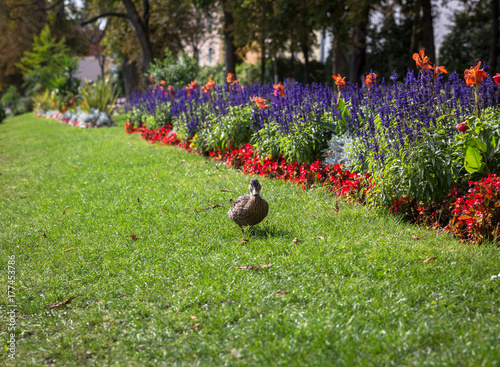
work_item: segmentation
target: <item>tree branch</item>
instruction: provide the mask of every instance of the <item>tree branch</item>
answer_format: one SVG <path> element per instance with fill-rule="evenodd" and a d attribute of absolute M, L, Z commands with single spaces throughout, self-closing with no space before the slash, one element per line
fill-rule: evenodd
<path fill-rule="evenodd" d="M 96 21 L 96 20 L 107 17 L 117 17 L 121 18 L 128 19 L 128 15 L 125 13 L 108 12 L 104 12 L 104 13 L 98 15 L 92 18 L 87 20 L 80 23 L 81 26 L 85 26 Z"/>

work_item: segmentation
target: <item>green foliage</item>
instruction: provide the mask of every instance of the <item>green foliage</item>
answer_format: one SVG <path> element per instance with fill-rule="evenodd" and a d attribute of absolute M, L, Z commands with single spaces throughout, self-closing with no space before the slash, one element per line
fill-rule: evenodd
<path fill-rule="evenodd" d="M 269 154 L 276 158 L 284 155 L 289 162 L 310 163 L 322 156 L 322 152 L 327 146 L 326 134 L 330 130 L 325 124 L 309 121 L 291 126 L 289 132 L 282 131 L 277 123 L 271 123 L 267 124 L 256 133 L 252 138 L 252 142 L 256 148 L 263 154 Z"/>
<path fill-rule="evenodd" d="M 30 95 L 46 89 L 53 89 L 53 84 L 54 78 L 63 73 L 64 69 L 65 58 L 69 51 L 65 44 L 64 38 L 57 42 L 55 37 L 52 36 L 48 25 L 46 25 L 38 36 L 35 36 L 33 44 L 33 51 L 26 52 L 18 65 L 23 72 L 24 78 L 24 84 L 27 88 L 27 94 Z"/>
<path fill-rule="evenodd" d="M 195 149 L 202 152 L 207 151 L 213 151 L 224 150 L 230 147 L 230 142 L 233 148 L 239 148 L 250 141 L 253 131 L 252 127 L 253 115 L 253 109 L 249 106 L 232 106 L 226 115 L 222 116 L 209 115 L 204 126 L 199 130 L 193 140 Z"/>
<path fill-rule="evenodd" d="M 18 102 L 21 96 L 20 95 L 17 90 L 17 88 L 13 85 L 11 85 L 7 90 L 2 97 L 0 101 L 4 106 L 6 106 L 11 109 L 12 113 L 15 115 L 17 114 L 18 104 Z"/>
<path fill-rule="evenodd" d="M 154 115 L 143 114 L 143 112 L 134 111 L 135 109 L 131 111 L 130 116 L 130 122 L 134 124 L 134 126 L 140 126 L 141 119 L 145 119 L 143 121 L 148 129 L 157 129 L 165 126 L 172 123 L 172 119 L 170 113 L 170 104 L 168 103 L 157 105 L 156 110 Z"/>
<path fill-rule="evenodd" d="M 20 97 L 17 103 L 17 110 L 18 114 L 21 114 L 26 113 L 32 111 L 32 105 L 33 105 L 31 97 Z"/>
<path fill-rule="evenodd" d="M 218 64 L 213 66 L 204 66 L 199 68 L 197 79 L 199 85 L 203 85 L 211 78 L 216 84 L 223 85 L 226 81 L 225 66 L 222 62 Z"/>
<path fill-rule="evenodd" d="M 113 105 L 115 104 L 118 97 L 116 85 L 107 80 L 98 80 L 95 82 L 91 83 L 87 81 L 80 90 L 80 93 L 82 97 L 82 110 L 89 112 L 91 108 L 94 108 L 104 112 L 112 113 Z"/>
<path fill-rule="evenodd" d="M 188 55 L 186 52 L 182 51 L 179 59 L 174 58 L 173 54 L 167 49 L 165 52 L 165 58 L 162 60 L 155 59 L 154 63 L 152 63 L 147 73 L 147 76 L 153 77 L 156 82 L 165 81 L 166 85 L 171 85 L 176 88 L 182 88 L 192 81 L 195 80 L 198 74 L 198 64 L 196 60 Z"/>
<path fill-rule="evenodd" d="M 59 99 L 56 93 L 47 89 L 45 91 L 37 94 L 32 97 L 33 103 L 33 110 L 39 113 L 43 113 L 50 110 L 59 109 L 61 104 Z"/>
<path fill-rule="evenodd" d="M 406 146 L 400 152 L 390 151 L 386 152 L 386 157 L 383 165 L 376 163 L 374 152 L 366 152 L 364 167 L 372 174 L 375 187 L 371 190 L 373 203 L 386 206 L 390 206 L 396 198 L 406 197 L 417 200 L 426 204 L 433 202 L 440 203 L 453 186 L 458 183 L 461 170 L 461 157 L 457 151 L 457 146 L 455 141 L 444 128 L 440 133 L 432 135 Z"/>
<path fill-rule="evenodd" d="M 55 76 L 54 77 L 51 82 L 53 89 L 58 96 L 62 103 L 66 105 L 72 105 L 71 101 L 75 100 L 78 93 L 78 89 L 80 85 L 80 80 L 75 77 L 76 71 L 78 70 L 79 62 L 77 59 L 72 59 L 69 55 L 65 55 L 62 59 L 61 68 L 61 73 Z"/>
<path fill-rule="evenodd" d="M 6 116 L 6 113 L 4 108 L 2 104 L 0 102 L 0 123 L 2 123 Z"/>
<path fill-rule="evenodd" d="M 143 125 L 145 122 L 146 117 L 147 117 L 141 109 L 133 106 L 132 110 L 127 113 L 127 121 L 128 121 L 136 128 Z"/>
<path fill-rule="evenodd" d="M 464 167 L 469 174 L 486 175 L 490 173 L 500 173 L 500 146 L 499 142 L 500 134 L 500 114 L 492 108 L 488 111 L 486 111 L 484 117 L 480 119 L 474 116 L 470 117 L 467 121 L 468 129 L 461 139 L 461 146 L 464 153 Z"/>

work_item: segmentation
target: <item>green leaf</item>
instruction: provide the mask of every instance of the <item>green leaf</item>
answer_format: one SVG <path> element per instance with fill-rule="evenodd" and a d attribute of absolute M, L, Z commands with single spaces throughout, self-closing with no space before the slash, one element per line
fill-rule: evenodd
<path fill-rule="evenodd" d="M 481 172 L 484 168 L 484 164 L 482 155 L 478 148 L 472 145 L 468 145 L 466 150 L 464 162 L 464 166 L 467 171 L 471 174 L 477 172 Z"/>

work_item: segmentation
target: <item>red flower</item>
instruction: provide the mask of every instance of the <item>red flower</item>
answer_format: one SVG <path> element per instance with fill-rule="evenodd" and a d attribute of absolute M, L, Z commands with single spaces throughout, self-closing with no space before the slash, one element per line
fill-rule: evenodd
<path fill-rule="evenodd" d="M 373 73 L 371 73 L 366 76 L 366 84 L 368 87 L 369 89 L 375 83 L 376 83 L 377 74 Z"/>
<path fill-rule="evenodd" d="M 465 133 L 467 129 L 467 123 L 465 122 L 461 123 L 460 123 L 456 125 L 457 131 L 458 129 L 461 133 Z"/>
<path fill-rule="evenodd" d="M 280 84 L 275 84 L 273 85 L 274 91 L 274 95 L 277 96 L 285 96 L 285 89 L 281 82 L 278 83 Z"/>
<path fill-rule="evenodd" d="M 252 99 L 257 105 L 258 108 L 262 108 L 267 109 L 266 100 L 260 97 L 253 96 Z"/>
<path fill-rule="evenodd" d="M 464 77 L 468 86 L 474 86 L 478 89 L 484 77 L 488 78 L 489 77 L 487 73 L 483 70 L 479 68 L 481 63 L 480 60 L 476 66 L 477 67 L 469 67 L 471 68 L 465 70 L 464 73 Z"/>
<path fill-rule="evenodd" d="M 500 85 L 500 75 L 498 72 L 493 78 L 496 83 Z"/>
<path fill-rule="evenodd" d="M 340 74 L 336 75 L 338 76 L 332 75 L 332 77 L 335 81 L 335 85 L 336 84 L 338 89 L 340 90 L 341 88 L 346 86 L 345 77 L 342 78 Z"/>
<path fill-rule="evenodd" d="M 419 53 L 415 53 L 413 54 L 413 58 L 416 63 L 416 64 L 419 69 L 423 69 L 427 70 L 427 69 L 431 68 L 430 61 L 429 59 L 425 54 L 424 50 L 420 50 Z"/>
<path fill-rule="evenodd" d="M 209 80 L 206 85 L 202 88 L 203 93 L 207 93 L 213 90 L 215 83 L 210 77 Z"/>

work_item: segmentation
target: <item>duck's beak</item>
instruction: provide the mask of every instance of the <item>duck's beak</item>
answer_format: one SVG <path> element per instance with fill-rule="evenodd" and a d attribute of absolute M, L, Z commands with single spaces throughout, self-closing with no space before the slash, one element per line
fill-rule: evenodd
<path fill-rule="evenodd" d="M 254 195 L 254 196 L 259 194 L 259 191 L 254 187 L 252 187 L 252 195 Z"/>

